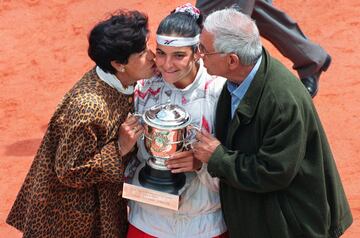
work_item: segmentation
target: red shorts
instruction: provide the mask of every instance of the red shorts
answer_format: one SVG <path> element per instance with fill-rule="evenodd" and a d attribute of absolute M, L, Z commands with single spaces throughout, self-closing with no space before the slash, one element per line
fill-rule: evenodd
<path fill-rule="evenodd" d="M 156 237 L 149 235 L 138 229 L 134 226 L 130 224 L 129 227 L 127 235 L 127 238 L 156 238 Z M 213 238 L 228 238 L 228 235 L 226 231 L 225 233 L 215 237 Z"/>

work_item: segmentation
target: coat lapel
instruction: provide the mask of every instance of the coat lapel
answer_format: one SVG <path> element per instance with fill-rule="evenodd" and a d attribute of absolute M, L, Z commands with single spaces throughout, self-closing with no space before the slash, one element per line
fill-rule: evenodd
<path fill-rule="evenodd" d="M 221 143 L 225 144 L 228 127 L 231 116 L 231 99 L 225 84 L 219 98 L 216 111 L 215 126 L 215 132 L 216 136 L 221 142 Z"/>

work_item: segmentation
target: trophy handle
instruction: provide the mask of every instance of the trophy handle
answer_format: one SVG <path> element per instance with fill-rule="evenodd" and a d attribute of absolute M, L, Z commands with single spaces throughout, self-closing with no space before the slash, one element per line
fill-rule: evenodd
<path fill-rule="evenodd" d="M 188 150 L 192 149 L 192 143 L 196 142 L 198 140 L 195 137 L 197 132 L 200 132 L 201 130 L 201 128 L 193 124 L 191 124 L 186 127 L 186 137 L 184 139 L 183 150 Z"/>
<path fill-rule="evenodd" d="M 136 117 L 142 117 L 143 115 L 143 114 L 136 112 L 130 114 Z"/>
<path fill-rule="evenodd" d="M 136 117 L 141 124 L 143 124 L 144 123 L 142 117 L 143 119 L 143 114 L 136 112 L 132 113 L 129 113 L 133 116 Z"/>

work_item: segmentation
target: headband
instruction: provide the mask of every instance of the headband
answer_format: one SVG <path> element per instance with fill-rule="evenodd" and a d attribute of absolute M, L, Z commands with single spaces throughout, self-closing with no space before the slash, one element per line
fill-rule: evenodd
<path fill-rule="evenodd" d="M 176 37 L 161 35 L 157 35 L 157 43 L 161 45 L 168 46 L 178 47 L 189 46 L 197 45 L 200 41 L 200 35 L 196 35 L 195 37 Z"/>

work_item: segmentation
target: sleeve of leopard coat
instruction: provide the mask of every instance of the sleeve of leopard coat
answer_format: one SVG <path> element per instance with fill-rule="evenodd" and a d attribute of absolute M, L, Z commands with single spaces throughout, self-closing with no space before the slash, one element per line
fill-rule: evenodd
<path fill-rule="evenodd" d="M 90 126 L 86 126 L 74 129 L 74 131 L 69 132 L 71 135 L 62 139 L 56 155 L 55 169 L 60 181 L 66 185 L 71 187 L 78 188 L 87 187 L 100 182 L 122 182 L 124 178 L 124 172 L 126 157 L 121 157 L 118 149 L 117 140 L 113 140 L 99 149 L 97 149 L 98 136 L 95 130 Z M 70 138 L 73 136 L 77 138 Z"/>
<path fill-rule="evenodd" d="M 102 106 L 100 110 L 93 109 L 88 112 L 87 110 L 71 109 L 81 111 L 80 116 L 70 117 L 69 121 L 62 123 L 67 125 L 63 127 L 61 137 L 57 149 L 55 163 L 55 171 L 60 181 L 64 184 L 71 187 L 78 188 L 88 187 L 94 184 L 104 182 L 113 182 L 118 183 L 124 181 L 124 172 L 129 155 L 121 157 L 118 146 L 116 132 L 111 140 L 110 124 L 114 123 L 108 121 L 107 111 L 105 113 Z M 73 111 L 70 115 L 76 115 Z"/>

